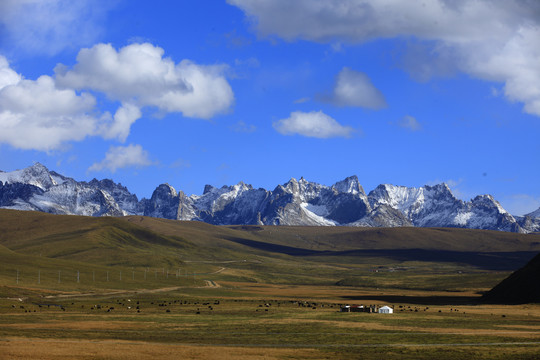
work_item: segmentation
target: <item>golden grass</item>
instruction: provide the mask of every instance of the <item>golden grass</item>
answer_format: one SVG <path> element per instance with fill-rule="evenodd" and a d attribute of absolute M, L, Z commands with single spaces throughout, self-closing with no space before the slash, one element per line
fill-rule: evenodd
<path fill-rule="evenodd" d="M 83 340 L 79 339 L 65 340 L 48 340 L 33 338 L 8 338 L 0 340 L 0 353 L 6 359 L 37 359 L 41 360 L 74 359 L 89 359 L 134 360 L 177 359 L 188 360 L 195 359 L 224 360 L 241 358 L 248 360 L 297 359 L 322 359 L 324 355 L 317 350 L 305 349 L 254 348 L 168 344 L 160 344 L 137 341 L 103 340 Z"/>
<path fill-rule="evenodd" d="M 467 298 L 477 298 L 481 297 L 475 291 L 461 291 L 457 292 L 441 291 L 408 290 L 398 289 L 379 289 L 344 287 L 328 286 L 306 285 L 287 285 L 255 283 L 220 281 L 221 287 L 228 288 L 254 295 L 244 297 L 247 298 L 274 297 L 306 299 L 304 298 L 315 299 L 326 302 L 344 303 L 353 302 L 361 303 L 369 302 L 371 297 L 372 301 L 381 304 L 388 304 L 389 302 L 377 298 L 385 296 L 418 297 L 424 297 L 428 296 L 433 297 L 446 297 L 451 296 Z M 352 298 L 367 298 L 364 300 L 355 300 Z"/>
<path fill-rule="evenodd" d="M 460 359 L 465 358 L 488 359 L 533 359 L 540 349 L 540 305 L 431 305 L 425 313 L 420 305 L 401 305 L 408 310 L 401 313 L 395 303 L 396 313 L 392 315 L 353 313 L 339 313 L 333 301 L 338 300 L 342 303 L 363 303 L 356 301 L 345 301 L 342 297 L 362 295 L 370 296 L 370 291 L 326 286 L 288 286 L 267 284 L 221 283 L 225 287 L 234 287 L 242 293 L 223 295 L 223 288 L 207 288 L 203 298 L 181 293 L 176 289 L 169 292 L 155 293 L 145 292 L 123 300 L 118 293 L 114 296 L 95 294 L 95 299 L 85 297 L 59 298 L 51 302 L 66 305 L 65 313 L 57 308 L 39 308 L 29 301 L 5 300 L 0 301 L 3 337 L 0 341 L 0 353 L 8 359 L 152 359 L 342 359 L 347 358 L 384 359 Z M 190 305 L 169 303 L 170 314 L 157 304 L 175 299 L 189 300 Z M 295 299 L 318 303 L 317 308 L 299 307 Z M 128 303 L 132 306 L 138 301 L 141 305 L 141 314 L 127 309 Z M 205 301 L 215 306 L 213 312 L 200 305 Z M 95 302 L 105 306 L 100 310 L 89 310 Z M 428 292 L 409 291 L 417 295 L 434 295 Z M 24 305 L 33 313 L 25 313 L 18 305 Z M 107 306 L 116 306 L 112 313 L 106 313 Z M 258 306 L 267 302 L 273 304 L 267 308 Z M 419 308 L 419 312 L 411 312 L 408 307 Z M 214 305 L 214 300 L 204 299 L 220 299 L 220 305 Z M 201 315 L 194 314 L 201 307 Z"/>

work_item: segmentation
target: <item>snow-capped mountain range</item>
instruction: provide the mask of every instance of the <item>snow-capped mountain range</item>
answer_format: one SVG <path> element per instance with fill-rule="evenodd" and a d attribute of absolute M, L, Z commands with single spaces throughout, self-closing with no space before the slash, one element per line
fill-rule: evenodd
<path fill-rule="evenodd" d="M 366 194 L 356 176 L 351 176 L 331 186 L 320 185 L 303 179 L 297 180 L 293 178 L 283 185 L 278 185 L 274 190 L 256 189 L 242 182 L 235 185 L 216 188 L 207 184 L 202 195 L 187 195 L 167 184 L 160 184 L 149 199 L 139 199 L 125 187 L 108 179 L 80 182 L 48 170 L 44 165 L 37 163 L 27 168 L 10 172 L 0 172 L 0 208 L 41 211 L 56 214 L 67 214 L 93 216 L 115 216 L 140 215 L 179 220 L 196 220 L 218 225 L 249 224 L 276 225 L 392 227 L 402 226 L 474 228 L 526 233 L 540 231 L 540 209 L 523 217 L 512 216 L 490 195 L 480 195 L 467 202 L 456 198 L 446 184 L 416 188 L 383 184 Z"/>

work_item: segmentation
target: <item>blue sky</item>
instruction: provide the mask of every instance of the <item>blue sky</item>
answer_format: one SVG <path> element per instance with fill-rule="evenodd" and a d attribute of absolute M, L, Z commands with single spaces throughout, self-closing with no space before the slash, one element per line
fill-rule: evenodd
<path fill-rule="evenodd" d="M 157 185 L 166 182 L 188 194 L 201 194 L 205 184 L 219 186 L 244 182 L 270 190 L 294 177 L 329 185 L 355 174 L 367 192 L 382 183 L 417 187 L 447 182 L 457 197 L 467 200 L 479 194 L 493 194 L 510 213 L 521 215 L 540 208 L 539 168 L 540 140 L 540 6 L 537 2 L 472 0 L 450 1 L 277 0 L 179 1 L 126 1 L 4 0 L 0 5 L 0 170 L 10 171 L 41 162 L 52 170 L 79 180 L 113 178 L 141 197 L 149 197 Z"/>

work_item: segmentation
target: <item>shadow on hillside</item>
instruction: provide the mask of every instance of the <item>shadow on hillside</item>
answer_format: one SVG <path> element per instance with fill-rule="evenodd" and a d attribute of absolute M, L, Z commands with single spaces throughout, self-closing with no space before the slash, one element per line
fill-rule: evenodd
<path fill-rule="evenodd" d="M 227 240 L 259 250 L 283 254 L 300 257 L 352 257 L 357 258 L 368 257 L 372 258 L 377 257 L 385 258 L 400 262 L 411 261 L 442 262 L 465 264 L 475 266 L 483 270 L 510 271 L 516 270 L 524 265 L 537 254 L 537 251 L 499 252 L 475 252 L 455 251 L 424 249 L 367 249 L 340 251 L 324 251 L 300 248 L 258 241 L 235 237 L 226 237 Z"/>
<path fill-rule="evenodd" d="M 480 303 L 480 296 L 475 297 L 467 296 L 410 296 L 402 295 L 404 296 L 396 295 L 371 295 L 367 296 L 343 296 L 342 298 L 348 301 L 364 303 L 372 303 L 378 301 L 396 304 L 434 305 L 475 305 Z"/>

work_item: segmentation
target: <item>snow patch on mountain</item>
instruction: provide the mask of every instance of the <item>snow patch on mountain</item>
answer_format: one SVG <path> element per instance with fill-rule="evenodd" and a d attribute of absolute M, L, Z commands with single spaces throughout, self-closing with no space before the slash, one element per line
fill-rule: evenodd
<path fill-rule="evenodd" d="M 324 217 L 329 214 L 326 206 L 320 205 L 313 205 L 305 202 L 300 204 L 304 211 L 306 217 L 318 225 L 323 226 L 335 226 L 340 224 Z"/>
<path fill-rule="evenodd" d="M 72 214 L 92 216 L 109 216 L 142 215 L 169 219 L 202 221 L 217 225 L 256 224 L 260 225 L 347 226 L 391 227 L 402 226 L 475 228 L 519 232 L 532 232 L 540 230 L 540 209 L 524 217 L 513 217 L 490 195 L 481 195 L 467 202 L 456 198 L 446 184 L 413 188 L 382 183 L 366 195 L 356 176 L 352 176 L 328 186 L 308 181 L 302 177 L 298 181 L 294 178 L 272 190 L 256 189 L 242 181 L 235 185 L 218 188 L 209 185 L 205 187 L 202 195 L 187 195 L 168 184 L 162 184 L 157 187 L 150 198 L 140 200 L 125 187 L 108 179 L 79 182 L 48 170 L 42 165 L 37 163 L 25 169 L 8 172 L 0 172 L 0 208 L 43 211 L 56 214 Z"/>
<path fill-rule="evenodd" d="M 20 170 L 16 170 L 12 172 L 0 172 L 0 181 L 5 184 L 10 184 L 19 183 L 32 185 L 44 190 L 46 190 L 54 186 L 64 183 L 67 179 L 53 172 L 51 174 L 46 167 L 39 163 L 35 163 L 35 164 L 27 168 Z"/>
<path fill-rule="evenodd" d="M 540 208 L 528 214 L 525 215 L 528 216 L 532 218 L 540 218 Z"/>

